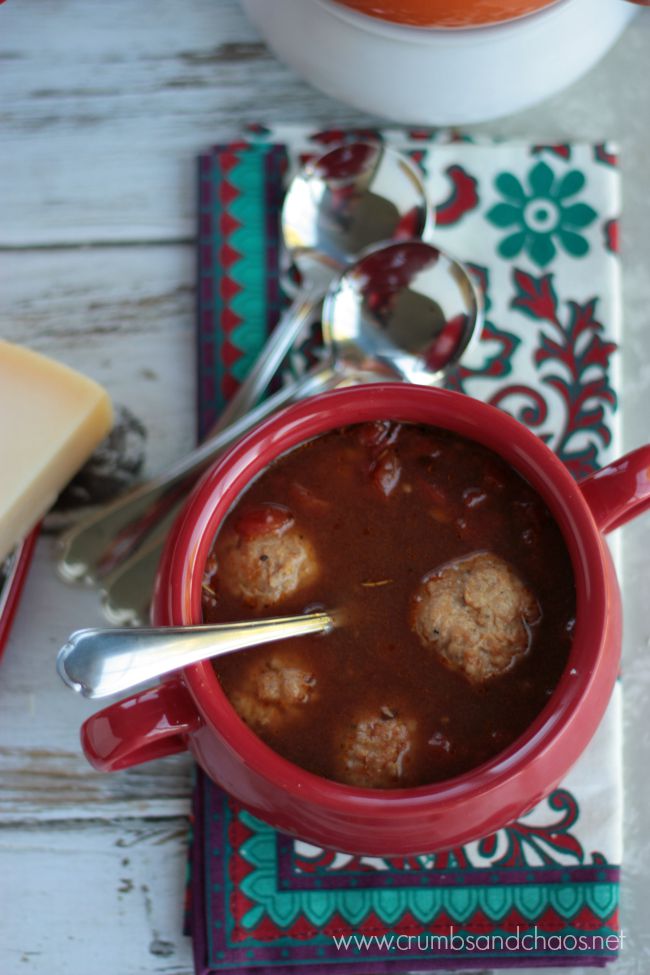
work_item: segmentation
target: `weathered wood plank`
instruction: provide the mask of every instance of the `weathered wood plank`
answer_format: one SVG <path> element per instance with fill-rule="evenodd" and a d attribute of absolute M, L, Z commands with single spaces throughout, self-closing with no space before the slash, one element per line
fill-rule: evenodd
<path fill-rule="evenodd" d="M 177 817 L 162 823 L 129 820 L 81 827 L 77 824 L 43 827 L 0 828 L 0 857 L 4 866 L 0 874 L 0 901 L 3 907 L 0 947 L 3 975 L 24 972 L 46 972 L 50 975 L 86 975 L 91 972 L 125 975 L 188 975 L 192 970 L 190 941 L 182 934 L 183 889 L 186 865 L 187 819 Z"/>
<path fill-rule="evenodd" d="M 244 18 L 235 0 L 194 0 L 189 10 L 173 0 L 133 4 L 126 0 L 104 0 L 89 18 L 85 0 L 70 0 L 53 10 L 48 0 L 24 0 L 4 6 L 0 15 L 0 62 L 2 154 L 11 177 L 0 185 L 0 245 L 187 239 L 194 236 L 194 158 L 204 146 L 239 131 L 243 122 L 272 119 L 325 121 L 358 118 L 358 114 L 315 93 L 272 57 Z"/>

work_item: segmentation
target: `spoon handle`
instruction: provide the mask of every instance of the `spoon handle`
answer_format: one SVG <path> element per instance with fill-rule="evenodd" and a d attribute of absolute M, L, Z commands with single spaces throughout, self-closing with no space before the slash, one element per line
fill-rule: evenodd
<path fill-rule="evenodd" d="M 57 670 L 64 683 L 85 697 L 98 698 L 129 690 L 138 685 L 193 663 L 246 648 L 301 635 L 329 631 L 334 625 L 334 618 L 326 612 L 315 612 L 295 617 L 283 617 L 226 624 L 185 627 L 121 629 L 85 629 L 74 632 L 57 655 Z"/>
<path fill-rule="evenodd" d="M 127 558 L 120 560 L 114 570 L 102 580 L 102 611 L 105 617 L 112 625 L 145 626 L 149 618 L 151 597 L 158 567 L 166 538 L 182 504 L 182 500 L 159 522 L 154 525 L 143 544 Z M 366 373 L 362 374 L 351 372 L 337 374 L 332 371 L 323 371 L 314 375 L 320 375 L 323 388 L 337 388 L 380 380 L 383 376 Z"/>
<path fill-rule="evenodd" d="M 307 324 L 316 306 L 322 301 L 325 291 L 324 286 L 314 284 L 301 291 L 282 315 L 241 385 L 223 410 L 213 430 L 217 432 L 228 426 L 247 413 L 255 406 L 280 367 L 285 357 L 296 341 L 302 330 Z"/>
<path fill-rule="evenodd" d="M 321 391 L 331 370 L 321 369 L 295 383 L 283 388 L 240 419 L 190 453 L 167 473 L 136 487 L 74 526 L 62 535 L 59 541 L 58 573 L 67 582 L 94 585 L 121 564 L 139 547 L 155 525 L 174 508 L 182 503 L 197 476 L 223 451 L 262 420 L 294 399 Z"/>
<path fill-rule="evenodd" d="M 103 580 L 100 597 L 102 614 L 111 625 L 124 627 L 143 626 L 149 625 L 151 600 L 162 552 L 173 521 L 178 515 L 178 508 L 172 508 L 169 515 L 153 529 L 151 534 L 141 546 L 124 562 L 119 564 L 115 571 Z"/>

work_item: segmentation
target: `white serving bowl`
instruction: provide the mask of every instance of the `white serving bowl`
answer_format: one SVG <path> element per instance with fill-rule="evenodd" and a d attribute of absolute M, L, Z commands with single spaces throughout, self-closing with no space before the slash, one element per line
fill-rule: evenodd
<path fill-rule="evenodd" d="M 491 26 L 457 30 L 418 28 L 393 24 L 350 10 L 330 0 L 240 0 L 245 11 L 277 56 L 304 78 L 328 94 L 358 108 L 404 124 L 451 125 L 484 121 L 520 110 L 555 93 L 581 76 L 607 52 L 636 12 L 634 6 L 622 0 L 563 0 L 515 21 Z"/>

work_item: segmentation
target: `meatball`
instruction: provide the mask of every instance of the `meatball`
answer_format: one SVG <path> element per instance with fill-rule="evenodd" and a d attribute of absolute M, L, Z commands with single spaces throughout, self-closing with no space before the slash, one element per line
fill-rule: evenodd
<path fill-rule="evenodd" d="M 415 721 L 400 719 L 391 708 L 383 707 L 378 713 L 365 716 L 355 722 L 342 739 L 340 747 L 339 779 L 348 784 L 371 788 L 387 788 L 402 785 L 407 772 L 409 754 L 412 750 Z"/>
<path fill-rule="evenodd" d="M 312 672 L 277 654 L 269 658 L 255 663 L 246 673 L 241 683 L 230 695 L 231 702 L 238 713 L 247 724 L 256 730 L 277 727 L 284 722 L 298 715 L 302 707 L 315 700 L 317 693 L 317 680 Z"/>
<path fill-rule="evenodd" d="M 423 644 L 439 653 L 452 668 L 463 672 L 472 683 L 480 683 L 505 672 L 528 650 L 530 642 L 530 626 L 540 619 L 540 609 L 535 597 L 506 562 L 492 553 L 480 553 L 453 562 L 427 576 L 414 596 L 412 607 L 412 625 Z"/>
<path fill-rule="evenodd" d="M 260 609 L 277 604 L 314 581 L 320 572 L 313 546 L 298 527 L 290 511 L 280 505 L 266 505 L 244 511 L 235 523 L 228 527 L 218 542 L 218 579 L 231 593 L 255 609 Z"/>

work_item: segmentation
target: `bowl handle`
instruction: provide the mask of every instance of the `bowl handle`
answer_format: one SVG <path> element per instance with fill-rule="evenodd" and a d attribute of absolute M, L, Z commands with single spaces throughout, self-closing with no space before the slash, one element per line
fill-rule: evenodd
<path fill-rule="evenodd" d="M 92 766 L 101 771 L 114 771 L 187 750 L 189 735 L 200 727 L 202 721 L 187 690 L 178 680 L 171 680 L 127 698 L 98 712 L 85 721 L 81 729 L 81 742 L 84 753 Z"/>
<path fill-rule="evenodd" d="M 650 507 L 650 445 L 646 445 L 631 452 L 580 481 L 580 487 L 600 530 L 606 533 L 624 524 Z"/>

